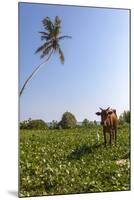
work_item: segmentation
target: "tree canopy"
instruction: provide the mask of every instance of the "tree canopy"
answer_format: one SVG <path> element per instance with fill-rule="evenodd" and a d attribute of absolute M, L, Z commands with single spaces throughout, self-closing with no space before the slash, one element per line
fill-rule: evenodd
<path fill-rule="evenodd" d="M 62 118 L 59 124 L 62 128 L 74 128 L 76 125 L 77 121 L 74 115 L 70 112 L 65 112 L 62 116 Z"/>
<path fill-rule="evenodd" d="M 28 119 L 30 120 L 26 120 L 22 122 L 20 122 L 20 129 L 27 129 L 32 130 L 30 129 L 38 130 L 36 129 L 40 130 L 44 130 L 48 129 L 48 126 L 43 120 L 39 119 L 35 119 L 37 120 Z"/>
<path fill-rule="evenodd" d="M 119 123 L 130 123 L 130 111 L 124 111 L 119 117 Z"/>

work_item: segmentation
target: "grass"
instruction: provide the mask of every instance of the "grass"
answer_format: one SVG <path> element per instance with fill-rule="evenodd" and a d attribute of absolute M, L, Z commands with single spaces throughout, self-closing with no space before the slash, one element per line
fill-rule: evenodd
<path fill-rule="evenodd" d="M 103 137 L 101 127 L 98 127 L 100 138 L 99 142 L 96 142 L 96 133 L 97 129 L 96 127 L 88 128 L 79 128 L 63 130 L 30 131 L 22 130 L 20 133 L 20 197 L 31 196 L 62 194 L 85 193 L 96 192 L 115 191 L 130 190 L 130 163 L 129 159 L 130 153 L 130 139 L 129 126 L 125 125 L 118 128 L 118 145 L 110 147 L 109 145 L 105 148 L 103 144 Z"/>

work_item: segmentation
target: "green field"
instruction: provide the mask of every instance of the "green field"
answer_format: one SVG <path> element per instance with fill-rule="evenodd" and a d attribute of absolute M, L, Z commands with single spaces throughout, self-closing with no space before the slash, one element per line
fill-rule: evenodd
<path fill-rule="evenodd" d="M 29 196 L 49 195 L 60 194 L 83 193 L 128 190 L 130 189 L 130 159 L 129 161 L 130 153 L 130 131 L 128 125 L 118 127 L 118 145 L 110 147 L 109 145 L 105 148 L 103 144 L 103 136 L 101 127 L 83 128 L 56 130 L 32 131 L 24 130 L 20 131 L 20 193 L 20 197 Z M 99 142 L 96 142 L 96 130 L 98 129 L 100 136 Z"/>

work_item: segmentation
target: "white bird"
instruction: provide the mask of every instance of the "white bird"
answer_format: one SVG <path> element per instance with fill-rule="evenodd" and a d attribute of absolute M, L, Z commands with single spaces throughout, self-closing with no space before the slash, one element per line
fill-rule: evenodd
<path fill-rule="evenodd" d="M 98 131 L 96 131 L 96 141 L 98 142 L 100 137 Z"/>

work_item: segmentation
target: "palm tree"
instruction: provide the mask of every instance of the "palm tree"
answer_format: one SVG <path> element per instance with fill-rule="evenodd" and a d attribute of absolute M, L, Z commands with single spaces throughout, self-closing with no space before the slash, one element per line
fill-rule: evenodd
<path fill-rule="evenodd" d="M 59 17 L 57 16 L 56 15 L 54 22 L 51 21 L 49 17 L 47 17 L 42 21 L 45 32 L 39 32 L 41 35 L 41 40 L 45 40 L 44 44 L 37 49 L 35 53 L 41 53 L 41 58 L 45 58 L 43 57 L 47 56 L 46 60 L 42 62 L 42 63 L 37 66 L 36 66 L 34 70 L 26 80 L 20 92 L 20 96 L 21 96 L 27 84 L 37 72 L 50 58 L 53 54 L 53 53 L 58 52 L 60 59 L 62 64 L 64 64 L 64 55 L 61 49 L 60 44 L 59 42 L 63 39 L 67 38 L 71 38 L 71 37 L 66 35 L 62 36 L 61 33 L 61 21 Z"/>

